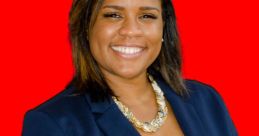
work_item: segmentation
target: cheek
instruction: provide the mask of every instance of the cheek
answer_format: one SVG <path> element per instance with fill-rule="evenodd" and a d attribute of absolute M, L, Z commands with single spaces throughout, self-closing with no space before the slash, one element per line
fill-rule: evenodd
<path fill-rule="evenodd" d="M 149 29 L 146 29 L 145 32 L 147 42 L 150 46 L 151 51 L 150 55 L 152 55 L 149 57 L 153 59 L 151 60 L 155 60 L 159 54 L 161 49 L 162 44 L 163 30 L 163 26 L 161 22 L 161 24 L 159 23 L 160 24 L 155 24 L 149 27 Z"/>
<path fill-rule="evenodd" d="M 90 49 L 92 54 L 96 60 L 97 61 L 100 63 L 104 61 L 103 60 L 107 59 L 109 54 L 109 46 L 115 34 L 115 28 L 111 26 L 106 24 L 100 23 L 97 22 L 94 26 L 91 32 L 91 35 L 89 40 L 90 44 Z"/>
<path fill-rule="evenodd" d="M 103 49 L 108 47 L 115 34 L 115 30 L 114 27 L 111 26 L 106 24 L 96 22 L 96 23 L 93 28 L 91 32 L 90 43 L 91 48 L 95 50 L 101 50 L 99 51 L 103 50 Z"/>
<path fill-rule="evenodd" d="M 162 20 L 160 20 L 155 23 L 150 24 L 146 25 L 143 25 L 143 29 L 142 29 L 144 32 L 146 36 L 147 37 L 152 41 L 160 40 L 161 41 L 163 33 L 163 25 Z"/>
<path fill-rule="evenodd" d="M 100 44 L 101 42 L 101 45 L 105 43 L 107 44 L 112 38 L 113 36 L 114 38 L 115 30 L 112 26 L 104 25 L 100 25 L 96 24 L 93 29 L 92 32 L 92 41 L 94 42 L 98 42 Z"/>
<path fill-rule="evenodd" d="M 156 46 L 158 49 L 160 45 L 161 47 L 163 35 L 163 27 L 161 23 L 161 25 L 159 24 L 155 24 L 151 26 L 150 25 L 149 29 L 145 29 L 145 34 L 147 39 L 147 43 L 148 41 L 152 46 Z"/>

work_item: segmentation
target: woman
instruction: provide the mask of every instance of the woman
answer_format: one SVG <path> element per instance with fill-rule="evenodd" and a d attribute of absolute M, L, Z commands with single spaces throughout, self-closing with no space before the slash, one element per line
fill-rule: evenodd
<path fill-rule="evenodd" d="M 27 112 L 25 117 L 23 131 L 23 136 L 140 136 L 209 136 L 236 136 L 237 133 L 231 119 L 223 102 L 220 97 L 213 88 L 195 81 L 183 80 L 181 76 L 181 62 L 174 10 L 170 0 L 74 0 L 70 15 L 70 37 L 73 48 L 73 58 L 76 69 L 76 74 L 74 79 L 68 87 L 60 94 L 34 109 Z"/>

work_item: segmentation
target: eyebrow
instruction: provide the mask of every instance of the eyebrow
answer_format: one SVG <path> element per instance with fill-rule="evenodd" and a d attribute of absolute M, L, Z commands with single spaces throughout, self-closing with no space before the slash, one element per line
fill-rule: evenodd
<path fill-rule="evenodd" d="M 157 8 L 155 7 L 151 7 L 145 6 L 147 7 L 140 7 L 140 10 L 155 10 L 159 12 L 161 11 Z"/>
<path fill-rule="evenodd" d="M 110 8 L 118 10 L 124 10 L 124 8 L 120 6 L 114 5 L 107 5 L 103 6 L 103 10 L 105 8 Z"/>
<path fill-rule="evenodd" d="M 121 6 L 113 5 L 106 5 L 102 7 L 103 9 L 106 8 L 110 8 L 118 10 L 124 10 L 125 8 Z M 159 12 L 161 11 L 157 8 L 155 7 L 146 6 L 138 8 L 141 10 L 155 10 Z"/>

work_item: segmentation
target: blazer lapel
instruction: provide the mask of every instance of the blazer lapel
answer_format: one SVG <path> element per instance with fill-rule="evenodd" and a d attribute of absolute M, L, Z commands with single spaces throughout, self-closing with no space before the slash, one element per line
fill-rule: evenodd
<path fill-rule="evenodd" d="M 184 98 L 176 94 L 164 81 L 158 80 L 157 81 L 158 85 L 160 86 L 164 93 L 165 97 L 169 102 L 173 110 L 177 120 L 181 128 L 185 135 L 186 136 L 205 136 L 205 133 L 204 128 L 201 122 L 197 113 L 194 108 L 191 104 L 187 102 L 187 98 Z"/>
<path fill-rule="evenodd" d="M 90 101 L 90 97 L 87 95 L 86 95 L 88 103 L 90 103 L 90 106 L 93 113 L 95 115 L 97 124 L 102 131 L 105 135 L 110 136 L 140 136 L 140 135 L 137 131 L 131 124 L 125 116 L 124 118 L 124 116 L 119 109 L 112 99 L 102 102 L 95 103 Z"/>
<path fill-rule="evenodd" d="M 96 119 L 97 124 L 102 131 L 105 135 L 110 136 L 140 136 L 140 135 L 137 131 L 131 124 L 128 120 L 121 112 L 117 106 L 112 99 L 101 102 L 95 103 L 97 102 L 91 102 L 89 95 L 85 95 L 90 107 L 92 112 Z M 194 107 L 189 103 L 188 104 L 187 98 L 184 98 L 177 95 L 164 81 L 157 79 L 156 80 L 158 84 L 161 88 L 164 93 L 165 96 L 173 110 L 177 120 L 181 128 L 185 135 L 186 136 L 206 136 L 204 127 Z"/>

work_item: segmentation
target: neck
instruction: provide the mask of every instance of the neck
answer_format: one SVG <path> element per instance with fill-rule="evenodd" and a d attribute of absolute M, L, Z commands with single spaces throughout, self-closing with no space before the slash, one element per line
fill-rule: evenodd
<path fill-rule="evenodd" d="M 116 96 L 118 96 L 118 99 L 124 103 L 128 105 L 137 105 L 144 101 L 148 100 L 148 99 L 152 98 L 153 94 L 153 90 L 151 85 L 146 74 L 147 73 L 144 73 L 132 78 L 125 78 L 118 76 L 109 74 L 108 76 L 106 73 L 105 77 L 108 84 L 113 91 Z"/>

